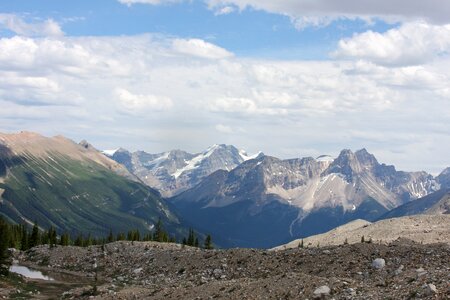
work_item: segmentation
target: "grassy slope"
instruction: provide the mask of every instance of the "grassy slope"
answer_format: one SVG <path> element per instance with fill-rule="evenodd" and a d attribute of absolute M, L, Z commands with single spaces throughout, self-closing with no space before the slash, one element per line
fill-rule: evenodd
<path fill-rule="evenodd" d="M 157 192 L 142 184 L 125 179 L 104 167 L 92 161 L 76 161 L 57 153 L 49 153 L 50 159 L 36 158 L 27 153 L 23 157 L 3 160 L 9 171 L 4 183 L 0 185 L 5 190 L 2 196 L 3 202 L 0 206 L 0 213 L 17 222 L 23 222 L 22 216 L 30 221 L 37 221 L 42 227 L 55 226 L 61 231 L 66 230 L 73 233 L 81 232 L 96 235 L 106 235 L 110 228 L 115 232 L 137 228 L 144 231 L 160 217 L 172 233 L 183 230 L 178 226 L 178 218 L 171 213 Z"/>

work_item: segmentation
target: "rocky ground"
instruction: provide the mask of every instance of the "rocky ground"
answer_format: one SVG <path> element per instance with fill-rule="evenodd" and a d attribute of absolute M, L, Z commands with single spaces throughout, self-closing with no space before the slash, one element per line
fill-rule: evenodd
<path fill-rule="evenodd" d="M 340 245 L 344 243 L 352 244 L 361 242 L 362 236 L 367 241 L 371 240 L 375 243 L 388 243 L 397 240 L 399 237 L 406 238 L 421 244 L 444 243 L 450 244 L 450 215 L 416 215 L 383 220 L 373 223 L 363 220 L 356 220 L 333 229 L 325 233 L 312 236 L 303 239 L 303 245 L 314 246 L 325 246 Z M 302 239 L 297 239 L 286 244 L 273 248 L 278 250 L 290 248 L 297 248 L 302 241 Z"/>
<path fill-rule="evenodd" d="M 52 249 L 42 245 L 25 253 L 18 252 L 14 255 L 21 265 L 31 266 L 55 274 L 61 273 L 72 276 L 70 281 L 78 281 L 79 286 L 66 286 L 66 291 L 53 292 L 48 298 L 99 299 L 319 299 L 450 299 L 450 246 L 446 244 L 421 245 L 403 239 L 386 245 L 363 243 L 325 247 L 298 248 L 279 251 L 270 251 L 250 249 L 203 250 L 172 244 L 163 244 L 148 242 L 117 242 L 105 245 L 85 248 L 69 247 L 59 247 Z M 30 297 L 45 298 L 45 291 L 32 293 Z"/>

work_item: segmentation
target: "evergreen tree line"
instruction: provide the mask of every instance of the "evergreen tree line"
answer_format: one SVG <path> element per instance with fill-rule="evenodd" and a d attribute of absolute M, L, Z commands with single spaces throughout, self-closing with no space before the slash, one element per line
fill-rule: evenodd
<path fill-rule="evenodd" d="M 110 231 L 107 237 L 100 238 L 92 237 L 89 233 L 87 236 L 80 234 L 74 237 L 67 233 L 64 233 L 58 236 L 55 228 L 51 227 L 45 231 L 40 230 L 38 224 L 35 222 L 30 232 L 27 226 L 22 224 L 19 225 L 7 223 L 0 215 L 0 274 L 7 274 L 9 263 L 9 259 L 8 248 L 13 248 L 25 251 L 36 246 L 46 244 L 51 248 L 57 245 L 66 246 L 70 245 L 84 247 L 95 245 L 101 245 L 117 241 L 151 241 L 171 243 L 177 243 L 175 237 L 171 236 L 166 232 L 160 219 L 157 222 L 153 230 L 142 235 L 139 230 L 131 230 L 126 233 L 119 233 L 115 235 Z M 183 238 L 182 244 L 199 248 L 199 241 L 193 229 L 190 229 L 188 237 Z M 206 249 L 212 249 L 213 247 L 211 236 L 209 234 L 205 239 L 203 247 Z"/>

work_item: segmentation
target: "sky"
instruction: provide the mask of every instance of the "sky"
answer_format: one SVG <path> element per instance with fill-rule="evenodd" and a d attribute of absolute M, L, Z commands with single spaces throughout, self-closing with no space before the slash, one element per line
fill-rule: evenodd
<path fill-rule="evenodd" d="M 366 149 L 383 162 L 406 171 L 426 171 L 436 175 L 450 164 L 450 1 L 434 0 L 276 0 L 85 0 L 71 1 L 49 0 L 0 0 L 0 132 L 34 131 L 49 136 L 62 134 L 76 141 L 86 139 L 99 149 L 125 148 L 156 153 L 174 149 L 199 152 L 216 143 L 232 144 L 251 153 L 259 151 L 281 158 L 328 155 L 337 156 L 342 149 Z"/>

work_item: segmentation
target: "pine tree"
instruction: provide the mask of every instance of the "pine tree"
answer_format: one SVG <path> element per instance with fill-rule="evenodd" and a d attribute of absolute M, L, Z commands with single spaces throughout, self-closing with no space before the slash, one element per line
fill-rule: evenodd
<path fill-rule="evenodd" d="M 110 243 L 114 242 L 114 237 L 112 231 L 112 229 L 110 229 L 109 234 L 107 240 L 108 243 Z"/>
<path fill-rule="evenodd" d="M 63 233 L 61 236 L 60 241 L 60 245 L 64 246 L 68 246 L 70 243 L 70 238 L 68 233 Z"/>
<path fill-rule="evenodd" d="M 40 244 L 41 240 L 40 236 L 39 229 L 37 222 L 35 222 L 33 227 L 32 232 L 29 238 L 29 243 L 28 248 L 32 248 Z"/>
<path fill-rule="evenodd" d="M 10 254 L 8 248 L 10 240 L 10 230 L 9 226 L 6 222 L 1 216 L 0 219 L 0 274 L 4 275 L 8 275 L 9 271 L 9 267 L 11 263 L 10 258 Z"/>
<path fill-rule="evenodd" d="M 93 245 L 93 240 L 90 233 L 89 233 L 87 237 L 83 242 L 83 246 L 86 247 Z"/>
<path fill-rule="evenodd" d="M 122 241 L 126 239 L 125 234 L 123 233 L 118 233 L 117 236 L 116 240 L 118 241 Z"/>
<path fill-rule="evenodd" d="M 186 244 L 189 246 L 194 246 L 195 240 L 195 234 L 193 230 L 194 229 L 189 229 L 189 233 Z"/>
<path fill-rule="evenodd" d="M 29 249 L 28 233 L 27 229 L 25 225 L 21 225 L 21 235 L 20 250 L 24 251 Z"/>
<path fill-rule="evenodd" d="M 162 221 L 161 222 L 161 218 L 158 218 L 158 222 L 156 223 L 153 238 L 153 240 L 159 242 L 163 242 L 164 237 Z"/>
<path fill-rule="evenodd" d="M 57 234 L 55 229 L 51 226 L 48 231 L 48 242 L 51 248 L 55 247 L 57 243 Z"/>
<path fill-rule="evenodd" d="M 74 245 L 79 247 L 83 246 L 83 238 L 81 234 L 79 234 L 75 240 L 74 243 Z"/>
<path fill-rule="evenodd" d="M 204 244 L 204 248 L 207 249 L 213 249 L 212 240 L 211 235 L 208 234 L 205 240 Z"/>

